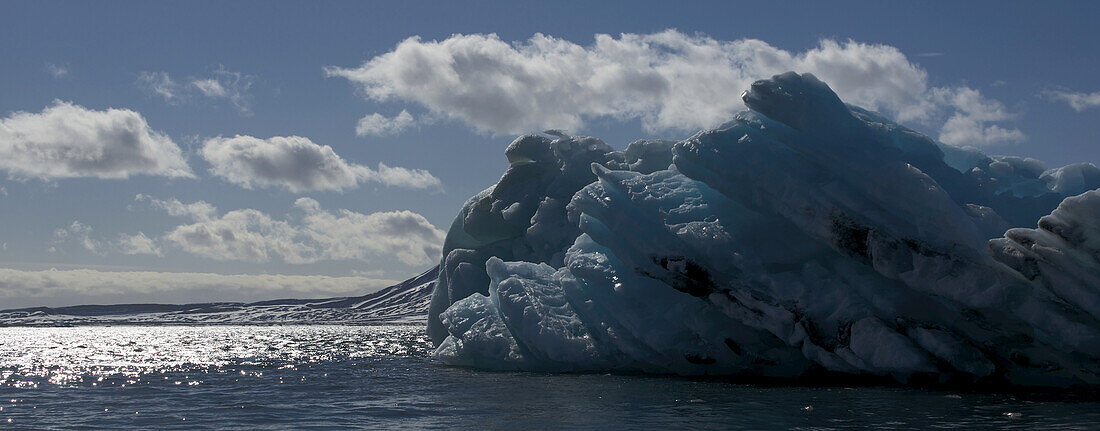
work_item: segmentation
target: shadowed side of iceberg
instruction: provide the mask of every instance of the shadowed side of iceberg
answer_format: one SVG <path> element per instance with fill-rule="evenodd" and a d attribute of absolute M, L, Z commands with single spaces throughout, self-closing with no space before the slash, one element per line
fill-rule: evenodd
<path fill-rule="evenodd" d="M 1048 170 L 1039 161 L 985 155 L 947 147 L 875 114 L 843 103 L 828 86 L 811 75 L 787 73 L 756 83 L 742 96 L 749 108 L 724 125 L 679 142 L 641 141 L 618 153 L 596 138 L 524 136 L 505 151 L 511 165 L 499 183 L 468 201 L 449 231 L 429 315 L 429 333 L 438 347 L 434 355 L 447 363 L 487 368 L 560 371 L 621 370 L 685 374 L 731 374 L 795 379 L 819 374 L 890 377 L 896 380 L 1044 386 L 1091 386 L 1100 384 L 1099 247 L 1100 190 L 1069 198 L 1063 193 L 1100 187 L 1087 168 L 1071 167 Z"/>

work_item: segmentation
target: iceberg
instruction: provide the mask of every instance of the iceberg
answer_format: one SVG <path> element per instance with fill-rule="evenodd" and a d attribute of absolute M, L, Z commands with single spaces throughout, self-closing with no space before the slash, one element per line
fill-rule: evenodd
<path fill-rule="evenodd" d="M 1070 387 L 1100 385 L 1100 189 L 1100 170 L 1088 163 L 1053 169 L 1034 159 L 985 155 L 976 150 L 948 147 L 874 113 L 845 103 L 814 75 L 789 72 L 753 84 L 742 96 L 748 109 L 721 126 L 680 141 L 638 141 L 619 152 L 593 137 L 569 136 L 557 131 L 519 137 L 504 150 L 510 165 L 497 184 L 468 199 L 449 229 L 427 315 L 435 358 L 447 364 L 500 370 L 619 371 L 796 379 L 818 376 L 861 377 L 919 383 Z"/>

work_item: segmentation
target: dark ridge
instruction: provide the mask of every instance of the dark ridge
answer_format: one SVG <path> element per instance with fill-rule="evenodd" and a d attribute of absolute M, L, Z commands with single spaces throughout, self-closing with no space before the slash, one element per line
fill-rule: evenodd
<path fill-rule="evenodd" d="M 60 307 L 35 307 L 0 310 L 0 318 L 7 318 L 18 322 L 20 318 L 39 316 L 100 317 L 163 313 L 169 315 L 216 313 L 240 311 L 252 308 L 279 307 L 298 307 L 293 310 L 296 314 L 302 312 L 346 309 L 350 311 L 361 310 L 377 310 L 384 315 L 394 314 L 393 310 L 403 305 L 414 304 L 429 297 L 439 270 L 436 266 L 414 277 L 392 286 L 361 296 L 312 299 L 279 299 L 247 303 L 239 302 L 225 302 L 178 304 L 138 304 L 84 305 Z M 78 321 L 78 323 L 94 323 L 92 322 Z"/>

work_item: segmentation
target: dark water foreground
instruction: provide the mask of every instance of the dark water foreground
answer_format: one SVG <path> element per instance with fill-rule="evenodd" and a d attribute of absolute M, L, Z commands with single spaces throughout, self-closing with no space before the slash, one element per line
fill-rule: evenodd
<path fill-rule="evenodd" d="M 1016 429 L 1100 429 L 1100 402 L 1078 397 L 1026 397 L 1019 394 L 966 393 L 886 387 L 803 387 L 746 385 L 723 381 L 655 376 L 583 374 L 492 373 L 446 367 L 428 360 L 429 345 L 420 326 L 88 326 L 61 328 L 0 328 L 0 429 L 334 429 L 351 428 L 384 429 L 436 428 L 443 429 L 830 429 L 867 428 L 880 429 L 991 428 Z"/>

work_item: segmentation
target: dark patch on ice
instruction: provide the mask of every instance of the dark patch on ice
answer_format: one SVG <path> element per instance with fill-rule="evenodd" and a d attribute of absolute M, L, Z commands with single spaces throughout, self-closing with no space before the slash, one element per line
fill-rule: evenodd
<path fill-rule="evenodd" d="M 697 355 L 698 354 L 689 353 L 684 355 L 685 360 L 693 364 L 705 365 L 709 365 L 713 364 L 717 362 L 714 358 L 710 357 Z"/>
<path fill-rule="evenodd" d="M 1033 368 L 1037 367 L 1038 365 L 1033 363 L 1029 357 L 1024 354 L 1020 352 L 1013 352 L 1010 356 L 1010 360 L 1015 363 L 1021 366 Z"/>
<path fill-rule="evenodd" d="M 652 262 L 666 270 L 666 274 L 654 274 L 642 269 L 635 269 L 638 274 L 664 282 L 677 290 L 696 297 L 705 297 L 717 290 L 717 286 L 713 281 L 708 270 L 692 260 L 683 256 L 664 256 L 651 258 Z"/>
<path fill-rule="evenodd" d="M 837 338 L 839 345 L 849 345 L 851 337 L 851 328 L 853 323 L 849 321 L 845 322 L 841 322 L 838 328 Z"/>
<path fill-rule="evenodd" d="M 742 350 L 739 345 L 730 338 L 725 338 L 724 342 L 729 349 L 739 356 L 742 355 Z"/>
<path fill-rule="evenodd" d="M 693 296 L 704 297 L 715 291 L 715 285 L 708 271 L 704 268 L 694 261 L 683 256 L 671 256 L 669 257 L 662 257 L 656 260 L 659 265 L 670 272 L 675 278 L 677 282 L 674 287 Z"/>
<path fill-rule="evenodd" d="M 800 313 L 796 313 L 797 318 L 796 322 L 802 326 L 806 333 L 807 337 L 811 343 L 827 350 L 831 352 L 836 350 L 841 345 L 836 337 L 828 335 L 826 331 L 814 324 L 811 318 Z"/>
<path fill-rule="evenodd" d="M 871 229 L 858 223 L 849 217 L 843 214 L 837 214 L 832 217 L 832 230 L 836 243 L 836 247 L 847 256 L 859 259 L 863 263 L 868 265 L 871 261 L 871 257 L 868 246 L 868 239 Z"/>

